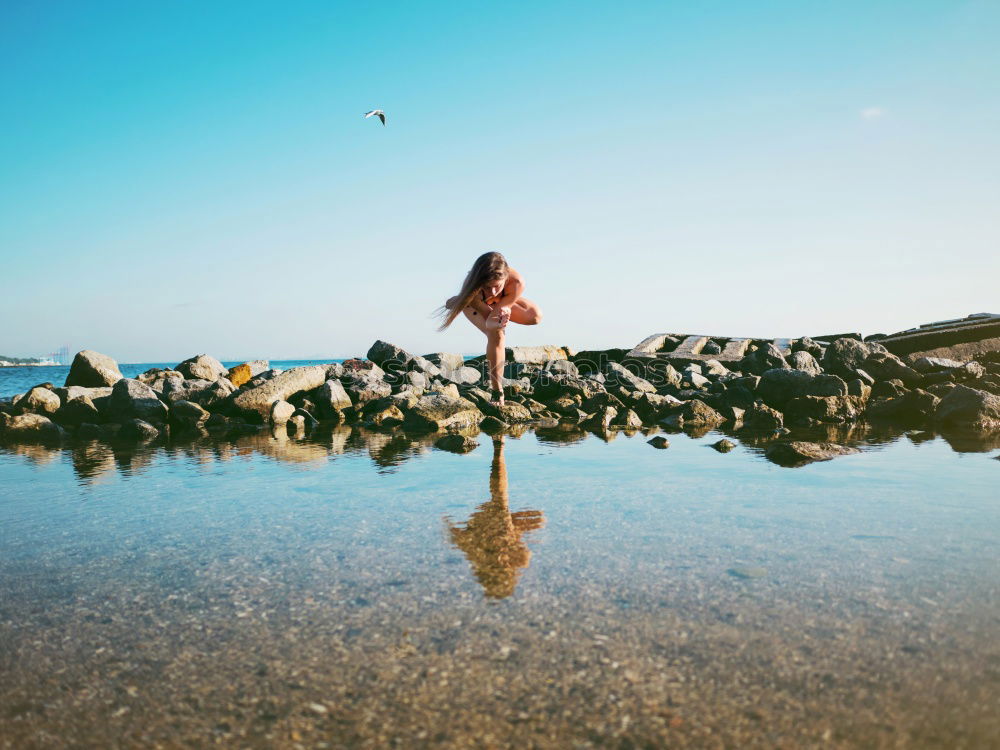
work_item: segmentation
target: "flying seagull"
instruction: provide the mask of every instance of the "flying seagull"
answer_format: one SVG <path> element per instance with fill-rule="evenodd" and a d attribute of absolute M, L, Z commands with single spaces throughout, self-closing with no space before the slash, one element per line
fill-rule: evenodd
<path fill-rule="evenodd" d="M 384 127 L 386 119 L 384 112 L 380 109 L 376 109 L 368 112 L 363 115 L 366 119 L 376 115 L 381 121 Z"/>

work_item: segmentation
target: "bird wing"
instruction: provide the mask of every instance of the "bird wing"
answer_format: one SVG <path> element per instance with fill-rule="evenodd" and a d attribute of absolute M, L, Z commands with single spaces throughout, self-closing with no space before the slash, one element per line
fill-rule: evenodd
<path fill-rule="evenodd" d="M 386 119 L 384 113 L 379 112 L 378 116 L 384 126 L 386 123 Z"/>
<path fill-rule="evenodd" d="M 364 118 L 369 118 L 374 115 L 376 114 L 377 110 L 373 110 L 364 114 Z"/>

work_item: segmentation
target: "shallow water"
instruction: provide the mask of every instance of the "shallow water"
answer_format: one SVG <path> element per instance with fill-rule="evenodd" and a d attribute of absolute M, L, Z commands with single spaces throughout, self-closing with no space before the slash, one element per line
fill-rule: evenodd
<path fill-rule="evenodd" d="M 722 455 L 709 447 L 720 435 L 671 435 L 669 450 L 653 449 L 641 433 L 605 441 L 567 427 L 493 438 L 480 433 L 478 449 L 463 457 L 433 449 L 432 439 L 340 427 L 299 440 L 267 433 L 237 439 L 133 448 L 82 442 L 59 450 L 23 445 L 0 453 L 0 747 L 204 746 L 351 747 L 361 746 L 714 747 L 987 747 L 1000 738 L 1000 461 L 993 460 L 994 441 L 855 431 L 845 438 L 863 453 L 796 469 L 774 466 L 751 444 Z"/>

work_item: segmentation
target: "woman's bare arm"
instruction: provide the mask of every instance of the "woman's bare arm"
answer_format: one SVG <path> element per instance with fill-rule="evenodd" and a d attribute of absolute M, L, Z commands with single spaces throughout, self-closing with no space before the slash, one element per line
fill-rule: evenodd
<path fill-rule="evenodd" d="M 498 305 L 509 310 L 510 308 L 519 297 L 523 295 L 524 287 L 523 277 L 511 268 L 511 272 L 502 294 L 498 299 Z"/>

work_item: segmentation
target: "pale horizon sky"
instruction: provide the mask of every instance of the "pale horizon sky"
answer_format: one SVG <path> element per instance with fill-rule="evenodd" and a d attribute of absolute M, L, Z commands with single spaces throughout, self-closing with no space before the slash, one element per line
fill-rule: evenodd
<path fill-rule="evenodd" d="M 482 351 L 485 338 L 462 318 L 441 334 L 430 313 L 457 289 L 474 258 L 497 249 L 526 277 L 526 296 L 540 303 L 546 317 L 539 327 L 509 326 L 508 345 L 549 343 L 583 349 L 630 346 L 656 331 L 764 337 L 888 332 L 977 312 L 1000 312 L 1000 47 L 1000 2 L 973 1 L 630 3 L 544 2 L 529 4 L 271 2 L 45 4 L 11 0 L 0 6 L 0 164 L 1 355 L 36 356 L 59 348 L 100 350 L 122 362 L 177 361 L 203 351 L 224 360 L 362 356 L 379 337 L 417 353 Z M 361 116 L 373 107 L 386 110 L 387 127 Z"/>

